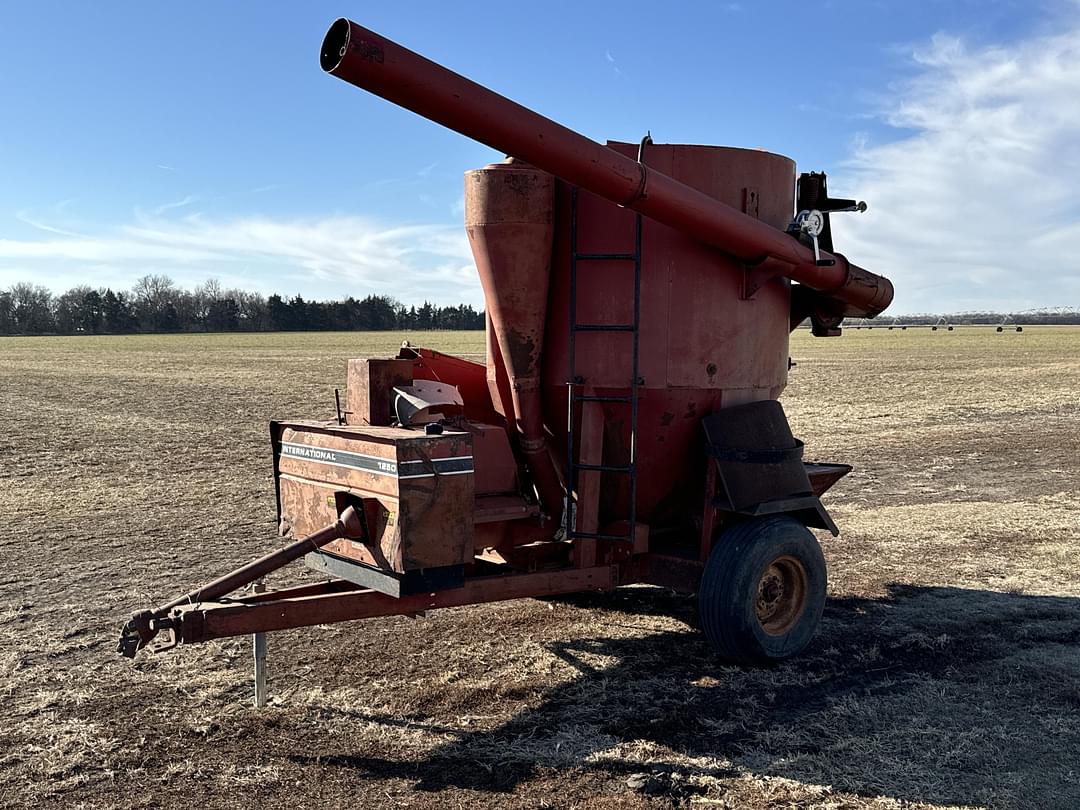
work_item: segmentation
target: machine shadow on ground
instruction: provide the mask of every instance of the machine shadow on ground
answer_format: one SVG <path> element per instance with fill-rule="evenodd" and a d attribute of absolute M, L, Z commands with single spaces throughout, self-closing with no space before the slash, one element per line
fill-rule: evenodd
<path fill-rule="evenodd" d="M 419 761 L 377 759 L 353 750 L 318 757 L 318 765 L 350 769 L 358 779 L 404 778 L 424 792 L 452 787 L 507 792 L 546 769 L 583 769 L 603 772 L 624 791 L 628 774 L 647 772 L 648 792 L 676 799 L 725 792 L 725 781 L 742 775 L 777 776 L 859 794 L 928 803 L 1052 808 L 1080 806 L 1080 777 L 1074 757 L 1080 746 L 1080 600 L 952 588 L 893 586 L 883 599 L 839 598 L 829 600 L 819 637 L 802 656 L 781 666 L 756 671 L 722 666 L 699 633 L 670 631 L 629 638 L 596 637 L 549 645 L 550 652 L 578 669 L 580 677 L 539 694 L 531 707 L 495 729 L 469 732 L 436 718 L 373 718 L 386 723 L 459 735 Z M 610 624 L 633 621 L 635 615 L 667 614 L 693 622 L 693 601 L 655 588 L 573 597 L 572 603 L 595 610 Z M 295 764 L 315 764 L 315 757 L 292 755 Z"/>

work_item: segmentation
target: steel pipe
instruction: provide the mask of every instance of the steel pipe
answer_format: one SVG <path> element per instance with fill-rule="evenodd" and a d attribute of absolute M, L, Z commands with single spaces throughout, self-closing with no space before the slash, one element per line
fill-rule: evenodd
<path fill-rule="evenodd" d="M 816 262 L 812 250 L 787 234 L 559 124 L 342 17 L 331 25 L 322 44 L 321 65 L 326 72 L 504 153 L 523 160 L 566 181 L 686 233 L 750 265 L 773 258 L 782 275 L 846 303 L 845 314 L 872 317 L 887 308 L 894 292 L 888 279 L 856 266 L 839 254 L 821 253 L 823 263 Z"/>

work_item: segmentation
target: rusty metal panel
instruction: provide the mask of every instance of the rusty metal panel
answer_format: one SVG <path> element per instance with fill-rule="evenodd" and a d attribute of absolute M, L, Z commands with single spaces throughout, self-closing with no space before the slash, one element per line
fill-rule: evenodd
<path fill-rule="evenodd" d="M 394 545 L 393 539 L 386 536 L 393 527 L 385 527 L 385 523 L 399 512 L 397 498 L 358 488 L 344 488 L 340 485 L 284 474 L 279 478 L 282 520 L 281 531 L 289 536 L 302 536 L 306 527 L 324 522 L 335 512 L 338 493 L 344 492 L 377 502 L 385 516 L 382 520 L 383 526 L 373 525 L 373 521 L 368 521 L 368 530 L 371 535 L 380 539 L 379 547 L 370 546 L 359 540 L 340 540 L 332 543 L 331 547 L 341 552 L 347 548 L 349 556 L 365 563 L 394 570 L 394 565 L 381 554 L 382 541 L 386 540 L 388 545 Z"/>
<path fill-rule="evenodd" d="M 853 470 L 850 464 L 803 462 L 810 481 L 813 495 L 820 497 L 839 480 Z"/>
<path fill-rule="evenodd" d="M 475 472 L 474 477 L 475 492 L 477 496 L 502 493 L 514 493 L 518 491 L 517 463 L 513 455 L 506 430 L 498 426 L 470 422 L 462 427 L 472 434 Z"/>
<path fill-rule="evenodd" d="M 642 256 L 639 409 L 637 431 L 637 519 L 656 524 L 680 520 L 700 492 L 705 467 L 699 460 L 701 440 L 698 424 L 703 416 L 724 406 L 777 397 L 787 383 L 790 297 L 787 280 L 779 277 L 763 284 L 750 301 L 741 296 L 745 268 L 729 257 L 667 225 L 646 219 L 643 223 Z M 779 228 L 790 218 L 794 192 L 792 162 L 765 152 L 717 147 L 652 144 L 647 148 L 648 165 L 729 206 L 746 206 L 748 192 L 758 220 Z M 569 187 L 559 182 L 553 266 L 544 354 L 545 424 L 559 435 L 566 429 L 566 376 L 568 367 L 570 228 Z M 626 263 L 597 261 L 578 271 L 577 305 L 580 322 L 628 323 L 633 304 Z M 584 333 L 577 335 L 576 368 L 594 394 L 628 394 L 631 342 L 629 333 Z M 578 250 L 588 253 L 627 251 L 633 244 L 634 214 L 594 194 L 578 191 Z M 604 407 L 604 464 L 625 464 L 631 437 L 627 408 Z M 600 491 L 599 522 L 623 519 L 629 514 L 629 489 L 627 477 L 604 473 Z M 636 154 L 636 144 L 609 143 L 611 149 L 627 156 Z"/>
<path fill-rule="evenodd" d="M 497 423 L 501 420 L 494 409 L 486 378 L 487 370 L 483 364 L 439 352 L 428 348 L 403 346 L 398 357 L 413 360 L 413 380 L 427 380 L 450 383 L 458 388 L 465 402 L 465 415 L 468 419 L 488 423 Z"/>
<path fill-rule="evenodd" d="M 512 418 L 513 414 L 512 397 L 509 381 L 505 365 L 502 359 L 492 322 L 488 313 L 485 320 L 486 377 L 489 396 L 492 402 L 495 413 L 504 420 Z"/>
<path fill-rule="evenodd" d="M 314 422 L 281 423 L 278 464 L 283 529 L 300 536 L 335 510 L 342 494 L 364 501 L 370 541 L 340 540 L 328 545 L 328 551 L 397 573 L 422 568 L 461 564 L 471 560 L 474 493 L 472 437 L 468 432 L 448 430 L 439 435 L 425 435 L 422 431 L 378 426 L 356 427 Z"/>
<path fill-rule="evenodd" d="M 366 425 L 389 426 L 393 420 L 391 405 L 391 391 L 396 386 L 413 384 L 413 362 L 405 359 L 349 359 L 347 374 L 347 400 L 349 412 L 347 422 L 352 425 Z"/>

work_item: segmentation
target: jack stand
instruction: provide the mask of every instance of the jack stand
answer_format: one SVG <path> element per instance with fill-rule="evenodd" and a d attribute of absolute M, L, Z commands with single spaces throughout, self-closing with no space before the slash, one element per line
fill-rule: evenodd
<path fill-rule="evenodd" d="M 254 704 L 256 708 L 265 708 L 267 701 L 267 680 L 266 665 L 267 647 L 266 634 L 262 632 L 253 633 L 254 683 Z M 266 588 L 265 583 L 261 580 L 253 583 L 252 590 L 256 594 L 265 592 Z"/>

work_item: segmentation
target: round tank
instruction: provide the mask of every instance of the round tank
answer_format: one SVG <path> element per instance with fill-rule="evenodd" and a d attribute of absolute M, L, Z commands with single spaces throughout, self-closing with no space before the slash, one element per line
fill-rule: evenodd
<path fill-rule="evenodd" d="M 678 525 L 700 508 L 703 456 L 702 417 L 719 408 L 778 397 L 787 382 L 791 282 L 779 275 L 761 280 L 751 296 L 743 295 L 745 267 L 725 254 L 654 220 L 642 219 L 641 246 L 638 415 L 636 436 L 637 520 L 656 528 Z M 577 332 L 570 358 L 570 268 L 575 230 L 577 254 L 634 253 L 636 214 L 581 189 L 577 194 L 576 223 L 572 223 L 571 187 L 557 181 L 554 243 L 542 359 L 544 422 L 553 435 L 552 446 L 565 467 L 568 381 L 577 378 L 579 394 L 628 394 L 633 371 L 632 332 Z M 711 146 L 647 145 L 643 163 L 782 231 L 792 221 L 796 167 L 791 159 L 763 151 Z M 632 324 L 634 319 L 634 261 L 596 259 L 577 262 L 576 317 L 577 324 Z M 580 432 L 581 407 L 604 409 L 603 464 L 627 465 L 631 446 L 631 408 L 623 403 L 588 403 L 575 410 L 576 431 Z M 603 473 L 600 492 L 599 524 L 629 517 L 629 477 L 615 473 Z M 608 147 L 635 158 L 637 145 L 609 142 Z"/>

